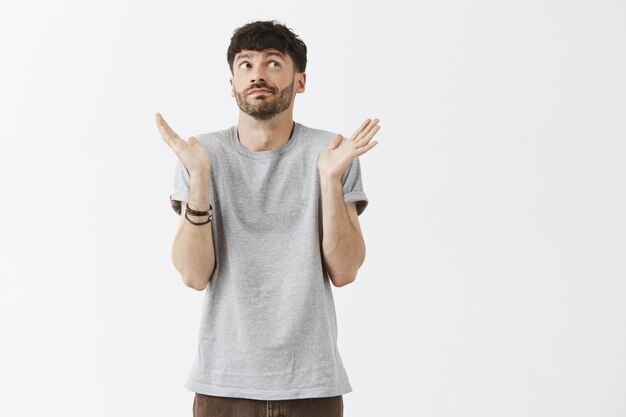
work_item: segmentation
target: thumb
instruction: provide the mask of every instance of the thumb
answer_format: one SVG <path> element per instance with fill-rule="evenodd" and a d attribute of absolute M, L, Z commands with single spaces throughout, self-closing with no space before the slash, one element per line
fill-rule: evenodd
<path fill-rule="evenodd" d="M 330 145 L 328 149 L 333 150 L 337 148 L 342 142 L 343 139 L 342 136 L 343 135 L 337 134 L 334 138 Z"/>
<path fill-rule="evenodd" d="M 192 145 L 199 143 L 199 142 L 195 136 L 191 136 L 188 140 L 188 142 L 191 146 Z"/>

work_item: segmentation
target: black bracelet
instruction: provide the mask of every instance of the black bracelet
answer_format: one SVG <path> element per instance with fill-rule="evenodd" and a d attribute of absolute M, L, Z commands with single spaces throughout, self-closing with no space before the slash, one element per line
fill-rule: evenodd
<path fill-rule="evenodd" d="M 199 211 L 191 209 L 187 204 L 185 215 L 186 219 L 191 223 L 195 225 L 201 225 L 206 224 L 212 221 L 212 208 L 211 204 L 210 207 L 208 211 Z M 190 214 L 196 216 L 209 215 L 209 217 L 207 221 L 203 222 L 194 222 L 190 220 L 187 214 Z"/>
<path fill-rule="evenodd" d="M 206 215 L 209 214 L 209 211 L 199 211 L 191 209 L 187 203 L 186 210 L 186 212 L 193 215 L 198 215 L 198 216 L 202 215 Z M 209 210 L 213 210 L 211 204 Z"/>

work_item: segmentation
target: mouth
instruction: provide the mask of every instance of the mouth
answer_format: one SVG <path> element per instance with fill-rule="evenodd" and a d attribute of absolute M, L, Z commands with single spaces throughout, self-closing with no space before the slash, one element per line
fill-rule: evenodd
<path fill-rule="evenodd" d="M 271 92 L 271 91 L 263 89 L 257 89 L 252 91 L 247 95 L 264 94 L 270 94 Z"/>

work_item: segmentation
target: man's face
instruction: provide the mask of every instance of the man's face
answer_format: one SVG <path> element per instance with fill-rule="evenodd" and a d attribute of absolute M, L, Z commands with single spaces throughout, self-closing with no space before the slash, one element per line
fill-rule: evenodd
<path fill-rule="evenodd" d="M 256 119 L 263 120 L 268 120 L 280 113 L 290 108 L 296 93 L 304 92 L 306 73 L 294 72 L 293 62 L 290 56 L 275 49 L 267 49 L 262 51 L 243 50 L 236 55 L 233 64 L 233 76 L 230 80 L 232 90 L 231 95 L 235 97 L 238 106 L 242 111 Z M 256 89 L 260 89 L 264 91 L 250 93 Z"/>

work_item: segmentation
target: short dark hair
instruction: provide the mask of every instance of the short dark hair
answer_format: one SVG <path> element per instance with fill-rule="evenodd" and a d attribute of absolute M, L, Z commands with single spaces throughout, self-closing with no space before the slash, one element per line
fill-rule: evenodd
<path fill-rule="evenodd" d="M 289 54 L 294 63 L 294 70 L 298 72 L 305 72 L 307 61 L 307 47 L 300 37 L 289 28 L 277 21 L 273 20 L 271 21 L 254 21 L 236 29 L 233 34 L 227 53 L 227 60 L 232 74 L 234 70 L 233 66 L 235 55 L 243 50 L 261 51 L 267 49 L 276 49 L 281 52 Z"/>

